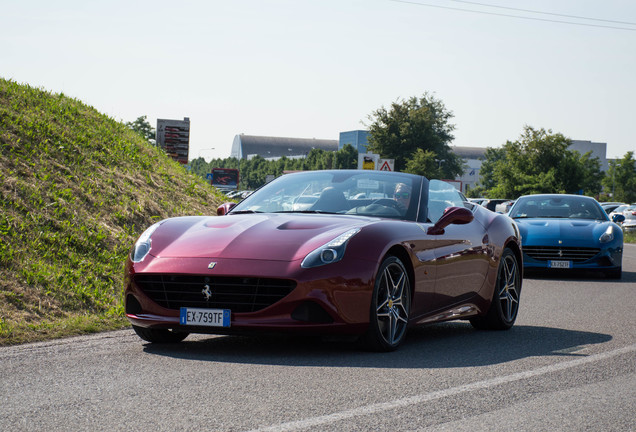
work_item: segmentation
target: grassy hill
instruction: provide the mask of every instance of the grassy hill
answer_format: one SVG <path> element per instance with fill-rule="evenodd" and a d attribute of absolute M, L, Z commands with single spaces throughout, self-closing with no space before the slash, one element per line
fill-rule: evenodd
<path fill-rule="evenodd" d="M 125 126 L 77 100 L 0 78 L 0 345 L 31 341 L 117 328 L 127 325 L 123 312 L 122 298 L 124 261 L 135 239 L 146 227 L 163 218 L 182 215 L 213 214 L 223 197 L 199 177 L 190 174 L 180 165 Z"/>

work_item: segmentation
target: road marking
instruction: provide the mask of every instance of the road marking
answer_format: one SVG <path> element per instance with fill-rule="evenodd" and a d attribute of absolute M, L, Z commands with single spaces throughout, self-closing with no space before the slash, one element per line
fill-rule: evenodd
<path fill-rule="evenodd" d="M 252 430 L 251 432 L 295 431 L 333 423 L 351 418 L 375 414 L 456 395 L 467 392 L 484 389 L 508 383 L 568 369 L 595 362 L 604 360 L 624 354 L 636 351 L 636 343 L 619 349 L 576 359 L 509 375 L 476 382 L 448 389 L 413 396 L 383 403 L 373 404 L 322 416 L 284 423 Z"/>

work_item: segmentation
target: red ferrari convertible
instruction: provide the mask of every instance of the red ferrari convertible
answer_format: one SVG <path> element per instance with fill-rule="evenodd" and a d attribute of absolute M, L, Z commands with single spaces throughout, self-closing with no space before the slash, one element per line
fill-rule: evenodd
<path fill-rule="evenodd" d="M 518 312 L 522 278 L 522 255 L 518 228 L 512 219 L 468 202 L 452 185 L 412 174 L 359 170 L 335 170 L 286 174 L 267 184 L 237 205 L 230 203 L 220 206 L 215 217 L 180 217 L 163 220 L 148 228 L 136 242 L 127 261 L 125 283 L 125 312 L 135 331 L 145 341 L 159 343 L 180 342 L 190 333 L 234 334 L 261 331 L 359 335 L 364 347 L 383 352 L 396 349 L 404 339 L 409 326 L 463 318 L 479 329 L 509 329 L 514 323 Z"/>

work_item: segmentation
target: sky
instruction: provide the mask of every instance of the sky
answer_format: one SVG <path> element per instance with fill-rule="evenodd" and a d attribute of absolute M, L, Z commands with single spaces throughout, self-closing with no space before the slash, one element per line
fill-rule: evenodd
<path fill-rule="evenodd" d="M 236 134 L 338 140 L 340 132 L 368 128 L 374 111 L 414 96 L 432 95 L 454 114 L 454 146 L 497 147 L 520 138 L 525 125 L 560 133 L 572 139 L 607 143 L 607 158 L 616 158 L 636 149 L 636 2 L 629 0 L 485 0 L 475 2 L 454 0 L 186 0 L 180 1 L 0 0 L 0 77 L 76 98 L 117 120 L 128 122 L 145 115 L 155 128 L 157 119 L 191 119 L 190 158 L 228 158 Z"/>

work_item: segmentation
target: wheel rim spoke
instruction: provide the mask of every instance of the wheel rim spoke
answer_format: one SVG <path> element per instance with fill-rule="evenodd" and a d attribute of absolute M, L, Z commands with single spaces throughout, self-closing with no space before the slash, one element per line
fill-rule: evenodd
<path fill-rule="evenodd" d="M 382 304 L 378 306 L 376 310 L 378 314 L 379 317 L 380 315 L 381 311 L 387 307 L 388 303 L 388 299 L 385 299 Z"/>

